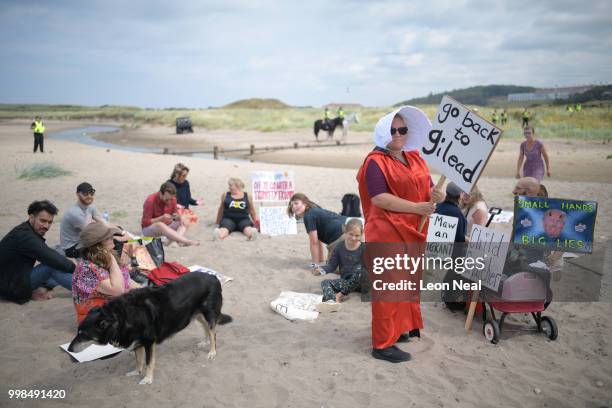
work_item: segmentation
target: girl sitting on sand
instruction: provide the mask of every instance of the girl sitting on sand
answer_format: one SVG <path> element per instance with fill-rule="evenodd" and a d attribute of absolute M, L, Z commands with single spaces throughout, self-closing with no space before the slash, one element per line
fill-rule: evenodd
<path fill-rule="evenodd" d="M 321 282 L 323 293 L 323 302 L 334 301 L 340 303 L 347 297 L 350 292 L 360 290 L 361 277 L 365 270 L 362 259 L 364 245 L 361 240 L 363 235 L 363 225 L 360 219 L 353 218 L 348 221 L 344 228 L 344 242 L 335 247 L 327 264 L 314 270 L 316 275 L 330 273 L 339 268 L 341 277 L 338 279 L 326 279 Z"/>
<path fill-rule="evenodd" d="M 322 208 L 313 202 L 303 193 L 296 193 L 291 198 L 288 205 L 287 212 L 289 217 L 294 216 L 299 219 L 303 219 L 304 225 L 309 236 L 311 258 L 312 260 L 311 267 L 313 274 L 317 274 L 316 271 L 320 263 L 323 263 L 325 259 L 324 255 L 323 244 L 327 244 L 328 256 L 328 260 L 335 246 L 344 239 L 343 232 L 343 226 L 348 218 Z"/>

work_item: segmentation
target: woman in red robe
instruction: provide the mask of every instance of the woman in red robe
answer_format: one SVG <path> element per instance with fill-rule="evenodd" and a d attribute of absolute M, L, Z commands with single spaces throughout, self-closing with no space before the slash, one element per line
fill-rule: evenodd
<path fill-rule="evenodd" d="M 419 151 L 431 129 L 431 124 L 424 113 L 417 108 L 405 106 L 381 118 L 375 127 L 374 138 L 376 148 L 368 154 L 358 173 L 359 190 L 365 217 L 365 230 L 366 252 L 367 244 L 381 255 L 389 256 L 389 251 L 399 254 L 407 253 L 414 256 L 413 249 L 426 241 L 427 224 L 422 232 L 418 231 L 422 216 L 426 216 L 434 212 L 435 204 L 443 201 L 446 195 L 438 189 L 432 189 L 432 182 L 426 162 L 420 156 Z M 410 355 L 396 347 L 395 343 L 408 341 L 411 335 L 419 336 L 419 329 L 424 328 L 417 295 L 408 299 L 404 298 L 398 301 L 372 300 L 372 357 L 392 362 L 410 361 Z M 386 297 L 384 293 L 382 299 L 392 299 L 394 296 Z M 380 243 L 397 244 L 381 246 Z"/>

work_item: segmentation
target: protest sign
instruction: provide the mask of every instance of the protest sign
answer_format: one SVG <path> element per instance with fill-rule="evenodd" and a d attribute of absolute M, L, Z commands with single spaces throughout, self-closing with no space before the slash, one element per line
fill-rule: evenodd
<path fill-rule="evenodd" d="M 421 154 L 426 162 L 451 181 L 455 182 L 464 192 L 470 192 L 479 178 L 502 134 L 502 130 L 476 114 L 466 107 L 448 96 L 444 96 L 432 124 L 432 128 L 424 145 L 421 149 Z"/>
<path fill-rule="evenodd" d="M 474 224 L 470 233 L 469 243 L 467 247 L 466 258 L 470 258 L 475 259 L 480 258 L 484 258 L 484 268 L 466 268 L 463 276 L 475 282 L 481 282 L 482 286 L 486 287 L 497 292 L 502 276 L 510 240 L 509 234 L 478 225 Z"/>
<path fill-rule="evenodd" d="M 597 210 L 597 203 L 593 201 L 583 201 L 552 198 L 517 196 L 515 200 L 513 231 L 513 242 L 526 245 L 541 245 L 556 251 L 563 251 L 585 253 L 592 253 L 594 232 Z"/>
<path fill-rule="evenodd" d="M 296 219 L 287 215 L 287 207 L 276 206 L 272 207 L 260 207 L 260 223 L 261 233 L 273 236 L 284 235 L 293 235 L 297 234 L 297 228 Z"/>
<path fill-rule="evenodd" d="M 439 257 L 444 258 L 452 256 L 452 252 L 457 228 L 458 222 L 458 218 L 437 214 L 431 214 L 429 217 L 429 225 L 427 237 L 426 254 L 429 257 Z"/>
<path fill-rule="evenodd" d="M 268 201 L 266 202 L 277 201 L 288 202 L 293 194 L 295 193 L 295 176 L 293 171 L 284 172 L 278 171 L 255 171 L 252 176 L 252 182 L 253 200 L 257 202 Z"/>

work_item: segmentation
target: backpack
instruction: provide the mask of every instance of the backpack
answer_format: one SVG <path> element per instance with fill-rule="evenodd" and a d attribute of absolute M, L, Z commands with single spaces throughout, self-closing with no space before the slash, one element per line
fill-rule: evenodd
<path fill-rule="evenodd" d="M 357 195 L 348 193 L 344 195 L 341 201 L 342 203 L 342 210 L 340 214 L 341 215 L 349 217 L 362 217 L 360 206 L 360 199 Z"/>

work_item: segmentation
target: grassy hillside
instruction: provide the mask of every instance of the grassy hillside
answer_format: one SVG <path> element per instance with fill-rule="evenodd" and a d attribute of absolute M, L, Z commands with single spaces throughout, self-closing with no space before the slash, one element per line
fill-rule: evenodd
<path fill-rule="evenodd" d="M 408 104 L 412 105 L 419 104 L 439 104 L 444 95 L 448 95 L 465 104 L 485 106 L 500 98 L 504 98 L 511 93 L 522 93 L 534 91 L 536 88 L 531 87 L 507 85 L 489 85 L 487 86 L 478 86 L 461 89 L 453 90 L 435 94 L 431 94 L 426 97 L 415 98 L 401 102 L 394 106 L 398 106 Z"/>
<path fill-rule="evenodd" d="M 190 116 L 196 129 L 240 129 L 262 131 L 281 131 L 305 129 L 312 129 L 314 120 L 322 118 L 323 110 L 319 108 L 227 108 L 205 109 L 144 109 L 132 107 L 105 106 L 99 107 L 88 107 L 65 105 L 0 105 L 0 119 L 31 119 L 36 115 L 40 115 L 47 120 L 76 120 L 102 122 L 121 122 L 127 127 L 138 127 L 144 124 L 169 126 L 173 126 L 177 117 Z M 549 138 L 612 140 L 612 113 L 609 105 L 593 106 L 586 104 L 581 112 L 567 112 L 564 105 L 558 106 L 549 105 L 530 108 L 537 131 L 538 137 Z M 350 125 L 353 131 L 372 131 L 378 119 L 393 108 L 362 108 L 355 110 L 359 115 L 360 123 Z M 521 138 L 520 117 L 523 108 L 517 107 L 508 109 L 510 121 L 505 130 L 505 137 Z M 473 109 L 477 108 L 481 116 L 490 119 L 492 108 L 480 106 L 470 105 Z M 419 105 L 432 120 L 438 105 Z"/>
<path fill-rule="evenodd" d="M 225 105 L 224 108 L 231 109 L 285 109 L 291 107 L 278 99 L 266 99 L 252 98 L 250 99 L 241 100 Z"/>

